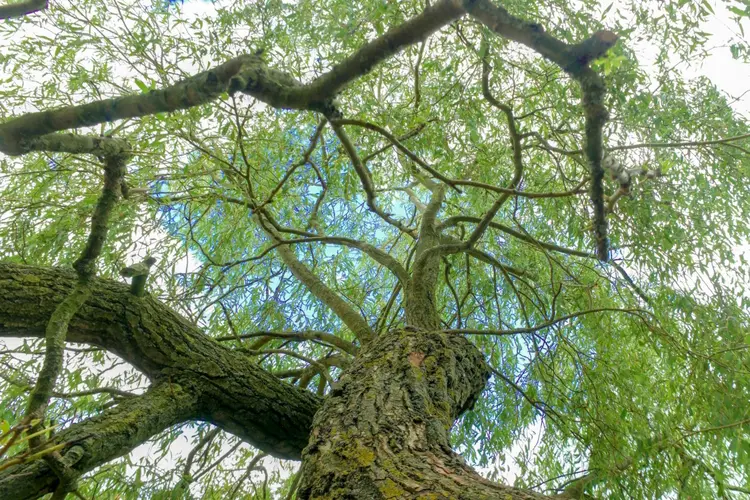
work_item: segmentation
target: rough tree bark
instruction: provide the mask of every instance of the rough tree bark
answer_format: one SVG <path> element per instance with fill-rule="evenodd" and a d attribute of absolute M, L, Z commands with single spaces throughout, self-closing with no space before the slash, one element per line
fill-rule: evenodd
<path fill-rule="evenodd" d="M 450 447 L 449 432 L 456 418 L 471 406 L 483 389 L 490 372 L 481 354 L 469 341 L 462 337 L 415 329 L 395 331 L 382 335 L 362 350 L 351 368 L 344 374 L 315 417 L 309 444 L 303 455 L 303 477 L 298 498 L 333 499 L 386 499 L 391 498 L 468 499 L 539 499 L 545 496 L 492 483 L 477 474 Z"/>

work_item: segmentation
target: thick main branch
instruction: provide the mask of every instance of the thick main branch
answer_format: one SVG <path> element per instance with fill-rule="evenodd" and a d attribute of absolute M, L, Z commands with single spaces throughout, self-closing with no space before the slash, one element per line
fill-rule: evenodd
<path fill-rule="evenodd" d="M 312 418 L 320 401 L 308 392 L 281 382 L 239 353 L 221 345 L 203 333 L 156 300 L 150 297 L 137 298 L 130 294 L 127 285 L 96 279 L 92 283 L 92 296 L 71 320 L 67 340 L 100 346 L 123 358 L 154 380 L 181 380 L 200 390 L 201 397 L 199 410 L 193 418 L 211 422 L 265 451 L 283 458 L 298 458 L 307 441 Z M 75 274 L 68 271 L 0 263 L 0 336 L 42 337 L 52 311 L 70 292 L 76 280 Z"/>
<path fill-rule="evenodd" d="M 129 118 L 141 117 L 163 112 L 167 113 L 208 103 L 225 93 L 243 92 L 276 108 L 312 110 L 329 115 L 333 112 L 332 98 L 347 84 L 369 72 L 376 64 L 390 57 L 405 47 L 421 41 L 437 30 L 461 16 L 465 12 L 458 0 L 444 0 L 428 8 L 419 15 L 366 44 L 332 69 L 309 84 L 304 85 L 288 74 L 269 67 L 260 57 L 253 55 L 241 55 L 209 70 L 195 75 L 168 87 L 141 94 L 136 94 L 24 115 L 0 125 L 0 151 L 10 155 L 18 155 L 41 148 L 34 140 L 48 134 Z M 56 143 L 58 148 L 60 141 L 55 138 L 44 138 Z"/>

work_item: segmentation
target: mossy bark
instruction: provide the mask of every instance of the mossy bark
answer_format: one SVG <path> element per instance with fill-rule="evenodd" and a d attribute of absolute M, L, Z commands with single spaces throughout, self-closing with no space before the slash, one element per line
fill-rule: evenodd
<path fill-rule="evenodd" d="M 399 330 L 382 335 L 364 348 L 350 369 L 344 374 L 315 417 L 309 444 L 303 453 L 303 475 L 298 495 L 300 499 L 490 499 L 537 499 L 546 497 L 530 492 L 491 483 L 477 474 L 451 448 L 449 440 L 450 429 L 458 416 L 473 405 L 485 385 L 490 372 L 479 351 L 463 337 L 425 331 Z"/>
<path fill-rule="evenodd" d="M 104 463 L 124 455 L 156 434 L 191 417 L 198 409 L 200 401 L 194 388 L 163 382 L 153 386 L 143 396 L 130 399 L 86 421 L 86 425 L 73 426 L 59 433 L 48 446 L 53 446 L 60 443 L 70 443 L 62 452 L 62 463 L 78 475 L 85 473 Z M 59 481 L 57 476 L 42 459 L 16 465 L 0 472 L 0 499 L 24 500 L 37 498 L 55 490 Z"/>

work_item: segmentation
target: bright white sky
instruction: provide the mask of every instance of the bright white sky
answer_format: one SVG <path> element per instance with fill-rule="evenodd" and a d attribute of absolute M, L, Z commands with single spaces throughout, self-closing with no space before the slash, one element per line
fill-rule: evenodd
<path fill-rule="evenodd" d="M 723 4 L 714 0 L 710 3 L 714 6 L 715 15 L 700 29 L 713 35 L 711 39 L 711 47 L 717 47 L 706 60 L 693 65 L 684 64 L 674 68 L 689 78 L 705 76 L 711 79 L 716 86 L 730 96 L 738 99 L 734 106 L 734 108 L 750 119 L 750 64 L 745 64 L 733 59 L 729 47 L 732 40 L 740 40 L 742 36 L 736 23 L 730 17 L 728 12 Z M 645 46 L 640 55 L 646 60 L 650 51 Z M 750 22 L 745 21 L 743 25 L 750 34 Z"/>
<path fill-rule="evenodd" d="M 712 46 L 717 47 L 705 61 L 694 65 L 683 64 L 674 68 L 688 77 L 706 76 L 712 80 L 718 88 L 737 100 L 734 105 L 736 109 L 750 119 L 750 66 L 734 60 L 729 50 L 730 40 L 742 38 L 737 25 L 730 17 L 723 2 L 716 0 L 711 0 L 716 14 L 700 30 L 714 34 Z M 508 461 L 499 456 L 496 465 L 502 467 L 499 477 L 512 485 L 519 472 L 518 466 L 511 457 L 519 456 L 522 442 L 507 453 Z M 212 4 L 201 0 L 186 0 L 182 8 L 187 18 L 211 18 L 215 12 Z M 176 456 L 185 456 L 191 447 L 190 442 L 192 435 L 186 435 L 179 438 L 171 447 L 169 455 L 161 464 L 162 468 L 167 468 L 174 463 Z M 145 444 L 134 450 L 131 457 L 136 464 L 139 459 L 155 455 L 156 451 L 151 444 Z M 637 47 L 640 60 L 645 64 L 656 56 L 649 45 L 645 44 L 641 47 Z M 532 447 L 540 437 L 541 426 L 535 426 L 526 433 Z M 197 269 L 199 263 L 188 256 L 179 267 L 192 270 Z M 264 463 L 270 471 L 277 468 L 279 464 L 267 458 Z M 20 343 L 11 339 L 5 343 L 8 348 L 13 348 Z M 0 40 L 0 52 L 5 52 L 5 46 L 9 41 Z M 142 256 L 132 255 L 130 261 L 138 261 Z M 492 468 L 488 468 L 482 472 L 489 474 Z M 750 252 L 750 244 L 747 249 L 737 250 Z M 750 22 L 745 28 L 750 32 Z M 4 341 L 0 341 L 1 349 Z"/>

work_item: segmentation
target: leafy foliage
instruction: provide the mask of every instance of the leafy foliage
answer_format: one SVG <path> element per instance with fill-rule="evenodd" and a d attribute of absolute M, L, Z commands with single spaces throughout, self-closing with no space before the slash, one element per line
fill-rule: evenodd
<path fill-rule="evenodd" d="M 492 95 L 512 108 L 523 138 L 524 180 L 477 247 L 496 263 L 461 254 L 445 257 L 437 306 L 446 329 L 485 331 L 471 337 L 497 371 L 480 402 L 455 425 L 454 443 L 467 459 L 497 477 L 504 470 L 522 486 L 556 489 L 583 475 L 589 479 L 586 492 L 602 498 L 734 497 L 750 490 L 749 377 L 750 279 L 747 250 L 750 233 L 748 124 L 734 103 L 707 78 L 688 80 L 672 68 L 680 61 L 700 62 L 713 44 L 702 23 L 727 6 L 741 29 L 748 10 L 735 2 L 574 2 L 502 2 L 514 14 L 539 22 L 566 42 L 577 42 L 606 27 L 620 34 L 621 42 L 595 66 L 605 77 L 610 114 L 604 147 L 631 169 L 659 169 L 661 177 L 638 176 L 609 216 L 614 266 L 591 259 L 593 248 L 579 89 L 556 65 L 497 36 L 489 40 Z M 189 110 L 106 124 L 88 132 L 128 139 L 135 149 L 126 182 L 138 192 L 116 208 L 99 274 L 116 279 L 119 269 L 151 253 L 158 258 L 150 291 L 212 335 L 249 352 L 262 366 L 312 390 L 327 390 L 323 374 L 301 375 L 311 358 L 328 366 L 334 377 L 347 365 L 329 344 L 275 338 L 261 345 L 241 335 L 266 331 L 322 331 L 354 342 L 353 332 L 291 273 L 247 203 L 248 195 L 266 206 L 280 226 L 321 236 L 354 238 L 380 248 L 406 266 L 413 262 L 414 241 L 368 209 L 359 178 L 336 135 L 312 113 L 280 110 L 238 95 Z M 262 50 L 262 59 L 305 82 L 320 74 L 367 42 L 422 11 L 423 2 L 314 2 L 118 3 L 89 0 L 55 4 L 42 15 L 2 23 L 2 118 L 163 87 L 240 54 Z M 506 119 L 482 97 L 482 26 L 465 18 L 384 62 L 346 88 L 339 97 L 344 116 L 383 126 L 444 176 L 476 183 L 449 190 L 439 218 L 481 217 L 498 195 L 489 188 L 506 186 L 514 172 Z M 0 159 L 0 259 L 39 265 L 69 265 L 82 248 L 101 180 L 100 166 L 84 155 L 48 153 Z M 108 464 L 88 479 L 80 491 L 88 497 L 176 498 L 185 493 L 185 474 L 195 497 L 228 498 L 257 452 L 221 433 L 197 450 L 193 470 L 232 453 L 211 472 L 194 477 L 186 454 L 168 456 L 171 450 L 200 443 L 210 429 L 190 426 L 161 435 L 150 444 L 163 452 Z M 380 332 L 404 324 L 398 279 L 357 249 L 314 241 L 291 245 L 296 256 Z M 431 193 L 420 179 L 426 173 L 376 132 L 347 125 L 351 139 L 372 173 L 379 207 L 409 227 L 416 227 Z M 147 384 L 137 372 L 98 350 L 70 351 L 61 394 L 104 386 L 138 391 Z M 15 422 L 40 361 L 40 343 L 27 342 L 1 351 L 0 420 Z M 111 394 L 56 398 L 51 417 L 60 422 L 77 421 L 112 403 Z M 289 465 L 272 463 L 263 472 L 274 491 L 289 489 Z M 457 238 L 472 231 L 472 221 L 456 219 L 445 233 Z M 747 58 L 747 43 L 739 38 L 731 47 L 734 58 Z M 252 472 L 256 490 L 246 498 L 264 496 L 262 473 Z M 612 196 L 619 187 L 608 180 L 606 192 Z"/>

